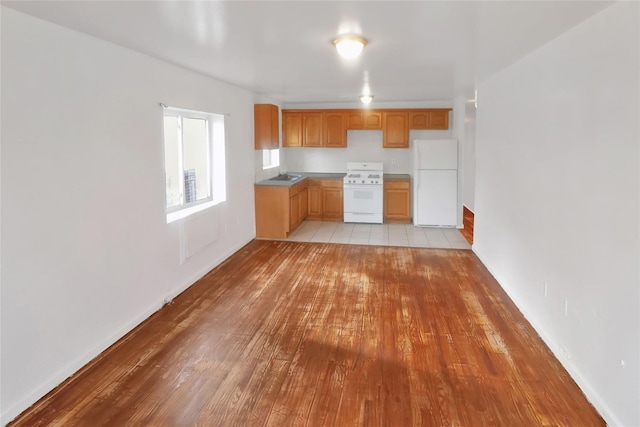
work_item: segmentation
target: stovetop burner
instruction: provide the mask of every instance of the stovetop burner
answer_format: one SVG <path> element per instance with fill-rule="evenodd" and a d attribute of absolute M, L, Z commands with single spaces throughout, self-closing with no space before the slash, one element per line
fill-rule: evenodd
<path fill-rule="evenodd" d="M 344 185 L 376 185 L 383 186 L 383 163 L 379 162 L 349 162 L 347 165 L 347 174 L 344 179 Z"/>

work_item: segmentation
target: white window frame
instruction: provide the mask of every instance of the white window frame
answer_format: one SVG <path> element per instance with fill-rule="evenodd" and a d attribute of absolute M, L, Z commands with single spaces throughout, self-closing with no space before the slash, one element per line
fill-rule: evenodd
<path fill-rule="evenodd" d="M 280 165 L 279 153 L 279 149 L 264 149 L 263 152 L 263 170 L 279 167 Z"/>
<path fill-rule="evenodd" d="M 165 174 L 165 206 L 167 221 L 169 223 L 196 213 L 226 201 L 226 171 L 225 150 L 224 115 L 172 107 L 163 106 L 163 153 L 164 151 L 164 118 L 168 116 L 178 117 L 180 126 L 184 118 L 202 119 L 206 121 L 207 155 L 207 161 L 209 192 L 208 197 L 193 202 L 185 203 L 183 151 L 182 133 L 180 130 L 178 139 L 179 149 L 179 163 L 181 169 L 179 175 L 181 192 L 179 205 L 167 207 L 166 190 L 166 157 L 163 158 L 163 167 Z"/>

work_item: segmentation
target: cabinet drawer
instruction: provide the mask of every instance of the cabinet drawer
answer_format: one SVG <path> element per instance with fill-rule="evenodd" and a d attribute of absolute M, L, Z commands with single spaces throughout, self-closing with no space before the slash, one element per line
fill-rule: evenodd
<path fill-rule="evenodd" d="M 290 196 L 292 196 L 298 193 L 304 189 L 307 188 L 307 181 L 303 181 L 301 182 L 296 184 L 291 187 L 290 186 L 289 192 Z"/>
<path fill-rule="evenodd" d="M 342 188 L 343 186 L 343 180 L 341 179 L 325 179 L 321 181 L 321 184 L 323 188 L 328 187 L 337 187 Z"/>
<path fill-rule="evenodd" d="M 409 189 L 410 187 L 410 181 L 385 181 L 384 184 L 384 188 L 387 189 Z"/>

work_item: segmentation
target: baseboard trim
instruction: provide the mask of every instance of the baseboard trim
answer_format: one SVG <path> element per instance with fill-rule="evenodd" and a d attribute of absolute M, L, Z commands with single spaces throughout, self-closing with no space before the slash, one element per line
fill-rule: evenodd
<path fill-rule="evenodd" d="M 115 332 L 85 354 L 69 363 L 52 375 L 45 381 L 17 402 L 2 410 L 0 417 L 0 425 L 4 426 L 31 408 L 35 408 L 39 401 L 48 394 L 80 372 L 94 360 L 104 355 L 123 338 L 164 306 L 165 302 L 174 298 L 194 284 L 210 271 L 215 268 L 254 239 L 254 237 L 249 237 L 224 252 L 210 263 L 191 276 L 179 286 L 172 289 Z"/>
<path fill-rule="evenodd" d="M 615 415 L 611 409 L 586 379 L 585 379 L 580 370 L 574 363 L 562 356 L 561 345 L 554 340 L 551 335 L 540 325 L 526 308 L 526 305 L 511 292 L 509 288 L 504 286 L 498 279 L 496 275 L 477 251 L 472 247 L 474 253 L 522 314 L 564 368 L 582 391 L 589 402 L 593 405 L 596 410 L 603 418 L 608 426 L 618 426 L 622 427 L 624 425 Z"/>

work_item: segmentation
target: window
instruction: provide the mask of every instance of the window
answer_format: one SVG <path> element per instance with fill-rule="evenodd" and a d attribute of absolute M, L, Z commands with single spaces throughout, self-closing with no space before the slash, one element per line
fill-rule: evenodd
<path fill-rule="evenodd" d="M 225 164 L 224 115 L 216 114 L 164 107 L 164 144 L 167 223 L 207 208 L 226 200 Z"/>
<path fill-rule="evenodd" d="M 272 150 L 263 150 L 263 170 L 280 166 L 279 159 L 279 149 L 274 149 Z"/>

